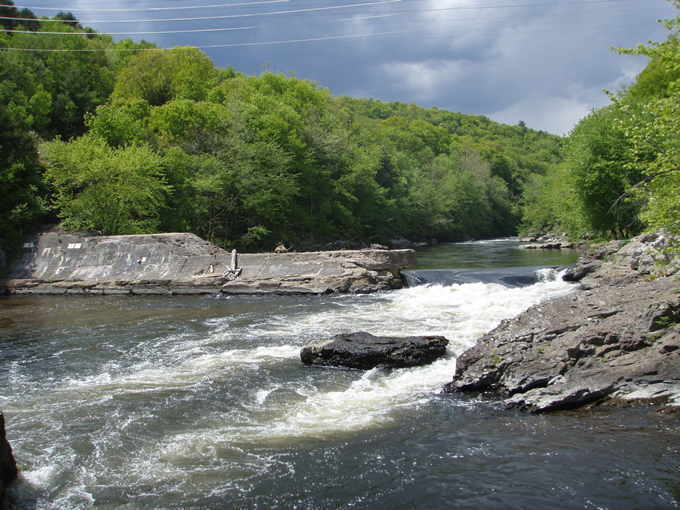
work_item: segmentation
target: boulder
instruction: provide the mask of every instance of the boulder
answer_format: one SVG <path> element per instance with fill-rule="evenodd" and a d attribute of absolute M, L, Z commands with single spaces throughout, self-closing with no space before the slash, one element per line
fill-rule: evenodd
<path fill-rule="evenodd" d="M 369 369 L 379 366 L 394 368 L 401 368 L 425 365 L 431 363 L 445 354 L 448 340 L 441 336 L 393 337 L 377 337 L 365 332 L 358 332 L 347 334 L 339 334 L 329 339 L 313 341 L 301 350 L 301 359 L 303 363 L 311 365 L 332 366 L 359 369 Z"/>
<path fill-rule="evenodd" d="M 5 489 L 17 478 L 18 474 L 16 463 L 12 453 L 12 449 L 6 438 L 6 434 L 4 416 L 2 412 L 0 412 L 0 505 L 2 505 Z"/>

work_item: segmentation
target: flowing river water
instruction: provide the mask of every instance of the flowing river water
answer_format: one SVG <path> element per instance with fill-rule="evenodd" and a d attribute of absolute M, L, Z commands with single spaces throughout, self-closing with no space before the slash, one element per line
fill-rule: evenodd
<path fill-rule="evenodd" d="M 293 297 L 13 297 L 0 300 L 0 407 L 6 415 L 8 436 L 22 473 L 9 492 L 7 507 L 24 509 L 355 508 L 677 508 L 680 504 L 680 435 L 677 415 L 662 414 L 647 407 L 603 408 L 535 416 L 503 409 L 496 397 L 480 395 L 442 395 L 439 390 L 454 374 L 456 357 L 499 322 L 549 298 L 573 292 L 574 287 L 557 279 L 555 267 L 575 262 L 576 253 L 519 251 L 513 239 L 422 248 L 418 254 L 421 269 L 407 273 L 411 288 L 372 295 Z M 359 371 L 303 367 L 298 350 L 312 339 L 361 330 L 380 335 L 439 334 L 450 339 L 449 355 L 429 366 L 409 369 Z"/>

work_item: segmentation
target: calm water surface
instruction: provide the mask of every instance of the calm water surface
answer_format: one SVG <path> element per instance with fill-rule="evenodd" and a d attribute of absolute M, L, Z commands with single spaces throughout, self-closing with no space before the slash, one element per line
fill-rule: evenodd
<path fill-rule="evenodd" d="M 455 371 L 455 358 L 485 332 L 533 304 L 574 291 L 548 270 L 539 272 L 536 284 L 525 286 L 472 282 L 426 285 L 370 296 L 280 297 L 49 297 L 13 298 L 0 301 L 0 408 L 5 412 L 9 437 L 22 473 L 10 492 L 10 503 L 17 508 L 59 509 L 294 508 L 677 508 L 680 500 L 680 441 L 677 416 L 657 413 L 653 408 L 602 409 L 535 416 L 504 410 L 493 397 L 439 394 Z M 427 368 L 355 371 L 303 367 L 298 350 L 311 339 L 358 330 L 379 334 L 442 334 L 451 340 L 449 355 Z M 418 253 L 423 271 L 448 271 L 473 270 L 487 280 L 485 270 L 525 273 L 521 267 L 556 267 L 572 263 L 577 255 L 564 252 L 519 252 L 511 239 L 503 241 L 430 247 Z"/>

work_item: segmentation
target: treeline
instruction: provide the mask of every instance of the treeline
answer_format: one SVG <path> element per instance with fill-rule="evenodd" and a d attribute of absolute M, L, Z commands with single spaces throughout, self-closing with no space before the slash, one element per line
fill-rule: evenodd
<path fill-rule="evenodd" d="M 217 244 L 251 250 L 271 249 L 280 242 L 301 249 L 319 248 L 338 240 L 350 245 L 384 241 L 401 236 L 415 240 L 450 241 L 515 234 L 519 225 L 538 226 L 531 218 L 545 201 L 547 183 L 562 173 L 562 138 L 518 126 L 501 125 L 481 116 L 472 116 L 398 103 L 334 96 L 316 83 L 272 72 L 247 77 L 231 68 L 217 69 L 206 55 L 192 46 L 161 50 L 152 43 L 114 40 L 84 27 L 69 13 L 38 19 L 29 11 L 0 7 L 4 17 L 0 43 L 0 238 L 7 247 L 42 222 L 60 222 L 67 228 L 110 234 L 174 231 L 190 231 Z M 562 224 L 555 214 L 539 228 Z"/>
<path fill-rule="evenodd" d="M 564 149 L 565 163 L 551 168 L 544 174 L 533 174 L 525 181 L 523 231 L 567 231 L 574 237 L 609 238 L 626 238 L 646 230 L 663 228 L 674 233 L 680 233 L 680 46 L 679 34 L 680 22 L 679 18 L 662 22 L 670 32 L 666 41 L 629 49 L 618 49 L 618 53 L 645 56 L 650 60 L 634 83 L 611 95 L 612 105 L 593 111 L 574 128 L 566 141 Z M 680 2 L 672 0 L 676 7 L 680 9 Z"/>

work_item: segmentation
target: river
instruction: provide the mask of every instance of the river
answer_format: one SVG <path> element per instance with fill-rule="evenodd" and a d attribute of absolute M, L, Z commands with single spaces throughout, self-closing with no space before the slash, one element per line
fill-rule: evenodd
<path fill-rule="evenodd" d="M 600 408 L 536 416 L 503 409 L 496 397 L 487 395 L 442 395 L 439 390 L 454 374 L 456 357 L 484 333 L 533 304 L 574 291 L 574 287 L 561 281 L 553 268 L 575 262 L 576 253 L 517 250 L 514 239 L 427 247 L 419 250 L 420 269 L 407 276 L 417 286 L 393 292 L 362 296 L 266 297 L 13 297 L 0 300 L 0 404 L 21 474 L 8 495 L 14 509 L 58 509 L 385 508 L 396 509 L 471 508 L 678 508 L 680 502 L 680 435 L 677 415 L 665 415 L 646 407 Z M 357 371 L 303 367 L 298 350 L 311 339 L 362 330 L 378 335 L 438 334 L 450 339 L 448 356 L 429 366 L 413 369 Z"/>

